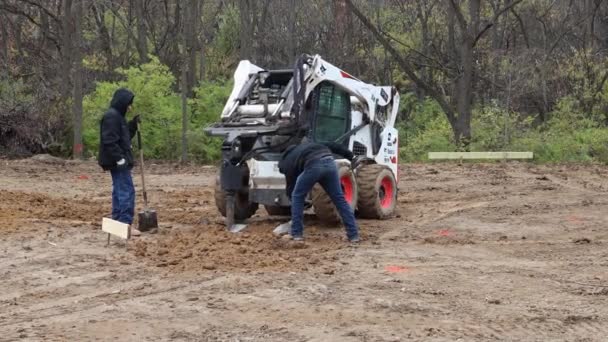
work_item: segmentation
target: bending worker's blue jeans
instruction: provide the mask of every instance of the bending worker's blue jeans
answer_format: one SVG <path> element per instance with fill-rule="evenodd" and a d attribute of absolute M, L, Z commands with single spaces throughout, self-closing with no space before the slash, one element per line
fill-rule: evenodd
<path fill-rule="evenodd" d="M 351 240 L 358 238 L 358 232 L 353 211 L 345 199 L 341 186 L 337 168 L 334 160 L 331 156 L 317 160 L 312 160 L 298 177 L 292 194 L 291 205 L 292 222 L 291 235 L 295 238 L 303 237 L 303 214 L 305 198 L 316 183 L 320 184 L 329 196 L 336 207 L 345 227 L 348 239 Z"/>
<path fill-rule="evenodd" d="M 135 192 L 130 169 L 116 169 L 111 171 L 113 191 L 112 192 L 112 219 L 128 224 L 132 224 L 134 215 L 135 203 Z"/>

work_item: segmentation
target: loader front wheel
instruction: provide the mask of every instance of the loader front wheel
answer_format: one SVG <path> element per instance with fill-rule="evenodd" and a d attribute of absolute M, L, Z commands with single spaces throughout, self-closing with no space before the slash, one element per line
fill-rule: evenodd
<path fill-rule="evenodd" d="M 316 184 L 312 191 L 312 202 L 316 216 L 324 223 L 329 224 L 335 224 L 340 222 L 340 216 L 336 208 L 331 199 L 319 184 Z M 338 166 L 338 174 L 345 199 L 353 211 L 357 205 L 358 197 L 358 189 L 356 180 L 354 174 L 348 165 L 345 164 Z"/>
<path fill-rule="evenodd" d="M 397 183 L 392 171 L 386 166 L 376 164 L 362 165 L 357 174 L 357 181 L 359 189 L 359 195 L 358 212 L 360 217 L 368 219 L 388 219 L 394 214 L 397 202 Z"/>
<path fill-rule="evenodd" d="M 237 192 L 236 196 L 235 207 L 235 221 L 242 221 L 247 219 L 254 215 L 258 209 L 258 203 L 249 203 L 249 194 L 248 190 L 242 190 Z M 218 174 L 215 181 L 214 197 L 216 206 L 221 215 L 225 217 L 226 215 L 226 193 L 221 187 L 220 178 Z"/>

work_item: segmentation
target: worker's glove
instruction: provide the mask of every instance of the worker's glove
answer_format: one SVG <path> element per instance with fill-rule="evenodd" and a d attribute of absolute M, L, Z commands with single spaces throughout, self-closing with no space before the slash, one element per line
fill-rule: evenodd
<path fill-rule="evenodd" d="M 141 121 L 140 116 L 141 115 L 135 115 L 132 120 L 128 123 L 130 131 L 135 132 L 138 130 L 138 126 Z"/>
<path fill-rule="evenodd" d="M 121 170 L 128 168 L 126 167 L 128 166 L 126 161 L 125 158 L 121 158 L 116 164 L 118 169 Z"/>

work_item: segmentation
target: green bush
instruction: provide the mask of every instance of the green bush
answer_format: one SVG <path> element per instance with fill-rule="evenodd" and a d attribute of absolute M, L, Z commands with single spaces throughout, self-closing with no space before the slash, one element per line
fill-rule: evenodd
<path fill-rule="evenodd" d="M 471 151 L 532 151 L 536 162 L 544 163 L 561 162 L 597 162 L 608 163 L 608 130 L 599 118 L 582 112 L 579 102 L 571 97 L 565 97 L 558 102 L 546 123 L 534 126 L 532 117 L 509 112 L 495 104 L 475 109 L 473 113 Z M 400 152 L 403 161 L 425 161 L 429 152 L 443 151 L 448 152 L 458 150 L 454 144 L 452 131 L 443 113 L 435 102 L 428 99 L 414 105 L 410 105 L 411 111 L 408 121 L 399 124 L 401 145 Z"/>
<path fill-rule="evenodd" d="M 161 64 L 157 58 L 152 58 L 150 63 L 117 71 L 124 79 L 118 82 L 99 82 L 94 92 L 86 96 L 84 102 L 84 129 L 83 138 L 87 152 L 92 155 L 97 154 L 99 141 L 99 123 L 102 116 L 109 106 L 114 91 L 121 87 L 126 87 L 135 93 L 133 111 L 127 115 L 127 120 L 136 114 L 141 114 L 142 122 L 140 126 L 146 157 L 160 159 L 179 159 L 181 155 L 181 129 L 182 125 L 181 98 L 174 90 L 176 80 L 166 65 Z M 205 83 L 195 89 L 195 97 L 188 100 L 188 152 L 191 160 L 203 162 L 213 162 L 219 158 L 221 141 L 205 136 L 202 129 L 211 123 L 219 120 L 221 111 L 230 93 L 230 84 L 225 81 L 215 83 Z"/>
<path fill-rule="evenodd" d="M 517 149 L 534 151 L 536 162 L 597 162 L 608 163 L 608 129 L 599 122 L 589 118 L 590 116 L 580 111 L 576 100 L 566 97 L 559 101 L 555 109 L 550 115 L 550 119 L 544 124 L 529 130 L 520 137 L 513 141 L 512 148 Z"/>
<path fill-rule="evenodd" d="M 535 162 L 545 163 L 568 162 L 595 162 L 608 163 L 608 130 L 604 128 L 587 128 L 568 130 L 560 130 L 552 127 L 551 121 L 547 128 L 538 128 L 530 131 L 520 138 L 514 140 L 510 147 L 514 150 L 534 151 Z"/>
<path fill-rule="evenodd" d="M 425 125 L 425 129 L 418 132 L 408 140 L 399 139 L 404 142 L 400 149 L 400 156 L 401 160 L 406 162 L 419 161 L 424 161 L 428 159 L 428 152 L 456 151 L 456 146 L 453 142 L 452 138 L 453 134 L 449 124 L 445 118 L 438 117 L 433 119 Z"/>
<path fill-rule="evenodd" d="M 118 82 L 102 82 L 98 83 L 94 92 L 85 97 L 83 106 L 84 110 L 84 131 L 83 138 L 86 150 L 93 155 L 98 151 L 99 137 L 99 123 L 103 114 L 108 108 L 114 92 L 121 87 L 125 87 L 134 92 L 135 96 L 132 112 L 127 114 L 129 119 L 136 114 L 140 114 L 142 119 L 141 130 L 147 157 L 172 159 L 177 157 L 179 142 L 179 135 L 181 124 L 180 98 L 172 89 L 175 83 L 175 79 L 168 67 L 160 63 L 157 58 L 153 58 L 149 63 L 127 69 L 119 69 L 118 72 L 124 79 Z"/>
<path fill-rule="evenodd" d="M 232 89 L 231 83 L 227 82 L 215 82 L 213 83 L 205 82 L 195 90 L 196 96 L 190 103 L 193 113 L 191 119 L 191 124 L 192 128 L 188 135 L 190 160 L 206 163 L 216 162 L 220 159 L 222 138 L 210 137 L 203 133 L 203 129 L 212 123 L 219 121 L 220 115 Z"/>

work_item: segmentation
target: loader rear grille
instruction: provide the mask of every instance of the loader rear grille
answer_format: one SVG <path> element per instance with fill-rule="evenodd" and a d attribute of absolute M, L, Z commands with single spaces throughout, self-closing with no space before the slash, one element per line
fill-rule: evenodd
<path fill-rule="evenodd" d="M 365 146 L 359 142 L 355 141 L 353 145 L 353 154 L 356 156 L 366 156 L 367 154 L 367 150 L 366 146 Z"/>

